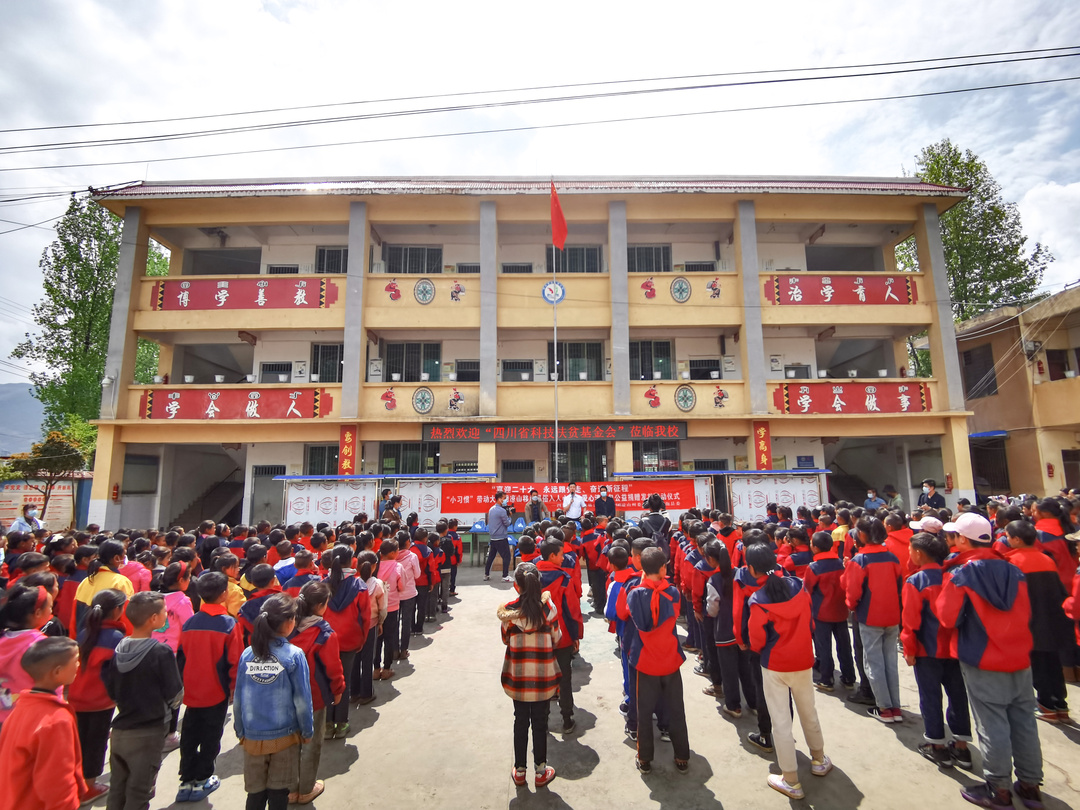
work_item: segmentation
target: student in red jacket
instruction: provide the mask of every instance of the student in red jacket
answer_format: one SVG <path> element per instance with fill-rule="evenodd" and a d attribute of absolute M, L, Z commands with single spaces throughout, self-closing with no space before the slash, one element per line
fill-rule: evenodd
<path fill-rule="evenodd" d="M 307 583 L 301 590 L 297 603 L 296 629 L 288 641 L 305 653 L 310 676 L 314 726 L 314 735 L 309 743 L 301 745 L 298 788 L 288 796 L 290 803 L 310 803 L 324 791 L 324 782 L 316 780 L 325 731 L 328 707 L 344 702 L 346 683 L 340 655 L 338 637 L 324 617 L 327 609 L 331 593 L 328 583 L 316 580 Z"/>
<path fill-rule="evenodd" d="M 666 710 L 669 736 L 673 747 L 675 768 L 681 773 L 687 773 L 690 753 L 680 670 L 685 657 L 680 646 L 676 626 L 681 601 L 679 593 L 666 579 L 666 558 L 662 549 L 648 548 L 641 552 L 642 576 L 640 586 L 627 594 L 627 608 L 636 631 L 632 636 L 628 659 L 637 672 L 638 747 L 636 765 L 642 773 L 650 773 L 654 749 L 652 715 L 662 700 Z"/>
<path fill-rule="evenodd" d="M 842 575 L 847 605 L 856 614 L 863 650 L 864 664 L 877 704 L 868 709 L 868 714 L 885 723 L 902 723 L 903 719 L 900 707 L 898 657 L 899 626 L 901 619 L 901 594 L 903 574 L 899 561 L 885 546 L 887 531 L 882 521 L 875 517 L 862 517 L 857 522 L 856 527 L 862 547 L 854 556 Z"/>
<path fill-rule="evenodd" d="M 773 740 L 781 773 L 768 776 L 769 786 L 793 799 L 802 799 L 805 795 L 799 780 L 789 701 L 793 701 L 811 757 L 811 773 L 822 778 L 832 770 L 832 762 L 824 751 L 824 741 L 816 711 L 812 678 L 813 662 L 811 600 L 798 578 L 784 576 L 777 567 L 775 554 L 766 544 L 756 544 L 746 550 L 747 568 L 754 577 L 765 577 L 762 585 L 749 599 L 749 646 L 760 656 L 765 700 L 774 719 Z"/>
<path fill-rule="evenodd" d="M 907 546 L 914 573 L 905 580 L 902 596 L 903 605 L 901 638 L 905 662 L 914 668 L 920 699 L 920 711 L 923 719 L 925 743 L 918 746 L 919 753 L 938 766 L 951 767 L 955 764 L 971 768 L 971 755 L 966 744 L 971 740 L 970 716 L 964 682 L 959 663 L 952 652 L 953 631 L 942 627 L 938 618 L 936 601 L 942 587 L 943 573 L 941 566 L 949 550 L 945 541 L 933 534 L 922 532 L 912 537 Z M 948 724 L 954 738 L 946 747 L 942 694 L 943 688 L 949 699 Z"/>
<path fill-rule="evenodd" d="M 412 538 L 412 544 L 409 548 L 410 552 L 416 556 L 419 564 L 420 573 L 415 580 L 417 595 L 415 605 L 415 614 L 412 618 L 412 634 L 417 636 L 422 634 L 424 624 L 429 614 L 429 603 L 431 594 L 432 574 L 432 553 L 428 545 L 428 530 L 423 528 L 416 528 Z"/>
<path fill-rule="evenodd" d="M 540 547 L 541 561 L 536 565 L 540 573 L 542 589 L 549 594 L 558 614 L 559 627 L 561 636 L 554 653 L 560 669 L 559 706 L 563 721 L 562 733 L 569 736 L 575 728 L 571 661 L 582 632 L 582 620 L 580 608 L 580 599 L 573 599 L 573 585 L 571 575 L 562 565 L 564 554 L 563 530 L 553 527 L 548 530 L 548 535 Z"/>
<path fill-rule="evenodd" d="M 234 631 L 236 621 L 228 613 L 226 605 L 229 578 L 221 572 L 205 572 L 197 581 L 197 589 L 201 602 L 199 611 L 185 622 L 181 631 L 177 657 L 177 663 L 184 681 L 184 704 L 186 708 L 181 731 L 180 750 L 180 786 L 176 802 L 201 801 L 220 786 L 220 781 L 214 772 L 231 695 L 235 687 L 238 661 L 243 650 Z"/>
<path fill-rule="evenodd" d="M 77 725 L 73 710 L 57 693 L 75 680 L 79 665 L 79 650 L 73 639 L 53 637 L 37 641 L 23 653 L 20 664 L 33 680 L 33 688 L 23 691 L 0 732 L 0 762 L 4 763 L 4 777 L 0 782 L 0 810 L 76 810 L 87 793 L 83 776 Z"/>
<path fill-rule="evenodd" d="M 805 528 L 797 525 L 790 527 L 787 531 L 787 553 L 782 563 L 784 568 L 799 578 L 803 577 L 807 568 L 813 559 L 813 552 Z"/>
<path fill-rule="evenodd" d="M 1061 580 L 1067 592 L 1071 591 L 1073 578 L 1077 569 L 1077 562 L 1072 544 L 1064 536 L 1072 532 L 1073 528 L 1069 520 L 1069 514 L 1055 498 L 1046 498 L 1037 502 L 1032 509 L 1036 529 L 1042 550 L 1053 558 Z"/>
<path fill-rule="evenodd" d="M 956 629 L 955 644 L 970 703 L 978 725 L 986 783 L 960 790 L 964 799 L 984 807 L 1012 807 L 1010 777 L 1014 764 L 1018 781 L 1012 786 L 1028 807 L 1037 807 L 1041 801 L 1042 755 L 1035 714 L 1036 708 L 1030 664 L 1032 637 L 1030 626 L 1030 605 L 1025 578 L 1020 569 L 997 555 L 992 549 L 992 529 L 984 517 L 968 512 L 956 520 L 958 532 L 953 548 L 957 555 L 948 561 L 942 589 L 937 601 L 938 617 L 943 627 Z"/>
<path fill-rule="evenodd" d="M 535 538 L 527 535 L 522 535 L 518 542 L 518 550 L 521 562 L 529 562 L 535 564 L 539 561 L 541 554 L 537 551 Z"/>
<path fill-rule="evenodd" d="M 807 566 L 804 576 L 804 587 L 810 597 L 814 621 L 813 634 L 819 674 L 814 686 L 822 691 L 831 692 L 835 689 L 835 669 L 832 647 L 835 639 L 836 655 L 839 662 L 841 683 L 848 689 L 854 689 L 856 678 L 847 619 L 849 614 L 841 581 L 844 566 L 833 549 L 834 545 L 830 531 L 814 532 L 811 543 L 815 553 L 813 561 Z"/>
<path fill-rule="evenodd" d="M 352 568 L 353 559 L 351 546 L 338 545 L 333 548 L 331 571 L 328 583 L 331 590 L 331 596 L 324 617 L 337 634 L 340 648 L 340 659 L 346 683 L 346 692 L 350 691 L 354 660 L 367 640 L 369 630 L 372 626 L 372 615 L 370 598 L 365 583 L 356 576 L 356 570 Z M 349 702 L 343 699 L 328 710 L 328 722 L 333 724 L 333 739 L 344 738 L 349 730 Z"/>
<path fill-rule="evenodd" d="M 582 530 L 581 541 L 581 548 L 587 565 L 589 586 L 592 593 L 593 614 L 598 616 L 603 615 L 606 604 L 606 594 L 607 576 L 601 564 L 601 547 L 602 537 L 596 530 L 594 520 L 585 516 L 581 521 Z"/>
<path fill-rule="evenodd" d="M 733 580 L 733 599 L 732 606 L 733 630 L 736 642 L 740 649 L 749 652 L 749 666 L 755 687 L 754 704 L 757 710 L 758 731 L 747 733 L 747 741 L 765 753 L 773 753 L 772 732 L 773 728 L 771 715 L 764 694 L 762 671 L 759 654 L 751 649 L 749 642 L 749 600 L 765 581 L 765 575 L 756 575 L 745 565 L 736 569 Z M 742 559 L 753 545 L 768 545 L 768 537 L 762 530 L 750 529 L 745 535 L 737 552 Z"/>
<path fill-rule="evenodd" d="M 890 513 L 884 520 L 888 534 L 885 544 L 887 549 L 900 561 L 905 577 L 915 573 L 915 568 L 911 560 L 909 552 L 909 546 L 914 533 L 899 513 Z"/>
<path fill-rule="evenodd" d="M 75 595 L 79 586 L 88 576 L 88 566 L 97 556 L 97 546 L 85 545 L 76 549 L 74 556 L 75 570 L 63 580 L 60 586 L 60 592 L 57 598 L 55 608 L 55 614 L 66 629 L 69 636 L 74 639 L 77 635 L 76 620 L 76 602 Z"/>
<path fill-rule="evenodd" d="M 456 583 L 458 567 L 463 560 L 464 546 L 458 531 L 459 521 L 455 518 L 451 518 L 448 522 L 448 535 L 452 541 L 454 552 L 451 561 L 451 567 L 449 596 L 455 597 L 459 594 L 456 589 Z"/>
<path fill-rule="evenodd" d="M 274 595 L 282 591 L 273 568 L 269 565 L 264 563 L 258 563 L 248 570 L 245 576 L 254 588 L 247 600 L 240 609 L 234 632 L 238 634 L 242 649 L 248 646 L 255 619 L 257 618 L 265 601 Z"/>
<path fill-rule="evenodd" d="M 306 549 L 302 549 L 295 554 L 295 564 L 296 568 L 294 576 L 284 583 L 282 590 L 294 598 L 298 597 L 303 586 L 312 581 L 320 581 L 314 553 Z"/>
<path fill-rule="evenodd" d="M 87 782 L 89 792 L 100 795 L 108 791 L 108 786 L 96 783 L 96 779 L 103 773 L 107 746 L 115 704 L 106 692 L 100 671 L 114 656 L 116 647 L 125 634 L 123 613 L 128 597 L 121 591 L 105 589 L 94 596 L 83 631 L 79 635 L 80 669 L 69 690 L 68 698 L 76 717 L 82 760 L 82 774 Z"/>

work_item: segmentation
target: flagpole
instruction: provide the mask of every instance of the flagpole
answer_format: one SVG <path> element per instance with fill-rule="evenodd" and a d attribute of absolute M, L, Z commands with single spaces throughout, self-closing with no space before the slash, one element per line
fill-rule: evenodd
<path fill-rule="evenodd" d="M 554 467 L 554 483 L 559 484 L 558 465 L 559 431 L 559 408 L 558 393 L 559 371 L 559 356 L 557 336 L 557 312 L 558 300 L 553 305 L 553 358 L 555 370 L 554 389 L 554 434 L 555 438 Z M 552 253 L 552 265 L 553 281 L 557 281 L 557 259 L 556 248 L 553 238 Z"/>

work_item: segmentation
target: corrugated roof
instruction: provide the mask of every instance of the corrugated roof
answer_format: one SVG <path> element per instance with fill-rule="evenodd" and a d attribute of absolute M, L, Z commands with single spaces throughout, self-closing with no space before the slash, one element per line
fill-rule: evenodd
<path fill-rule="evenodd" d="M 354 196 L 377 195 L 452 195 L 475 196 L 508 195 L 545 195 L 549 193 L 551 178 L 494 177 L 490 178 L 447 177 L 381 177 L 377 178 L 329 178 L 162 182 L 145 182 L 117 188 L 95 190 L 95 199 L 149 199 L 263 196 L 340 195 Z M 960 198 L 966 196 L 965 189 L 923 183 L 913 178 L 787 177 L 580 177 L 555 179 L 559 194 L 602 194 L 713 193 L 736 194 L 790 193 L 889 195 Z"/>

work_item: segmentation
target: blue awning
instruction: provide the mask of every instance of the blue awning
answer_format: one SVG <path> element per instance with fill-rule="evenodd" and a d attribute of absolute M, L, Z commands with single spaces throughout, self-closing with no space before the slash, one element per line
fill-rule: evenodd
<path fill-rule="evenodd" d="M 969 434 L 969 438 L 1005 438 L 1008 436 L 1008 432 L 1003 430 L 997 431 L 987 431 Z"/>

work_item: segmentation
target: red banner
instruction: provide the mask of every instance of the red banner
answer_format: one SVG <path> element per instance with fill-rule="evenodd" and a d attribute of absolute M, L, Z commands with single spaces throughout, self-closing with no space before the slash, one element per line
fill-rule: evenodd
<path fill-rule="evenodd" d="M 835 381 L 822 382 L 786 383 L 778 386 L 774 393 L 774 403 L 780 412 L 797 414 L 806 413 L 834 413 L 857 414 L 927 412 L 932 409 L 929 388 L 925 383 L 890 382 L 878 383 L 842 383 Z"/>
<path fill-rule="evenodd" d="M 770 276 L 765 283 L 765 298 L 774 305 L 814 306 L 827 305 L 907 305 L 917 303 L 917 289 L 915 279 L 906 274 L 897 274 L 892 276 L 847 274 L 819 275 L 794 274 L 785 276 Z"/>
<path fill-rule="evenodd" d="M 535 487 L 549 512 L 562 508 L 563 499 L 567 493 L 566 484 L 538 483 L 459 483 L 444 482 L 441 489 L 441 511 L 449 513 L 485 512 L 494 504 L 494 492 L 502 490 L 522 515 L 531 490 Z M 660 494 L 668 510 L 684 510 L 696 505 L 694 481 L 690 479 L 655 479 L 607 482 L 581 482 L 576 489 L 585 499 L 587 511 L 592 511 L 601 487 L 606 487 L 609 495 L 615 502 L 616 509 L 622 511 L 641 511 L 644 500 L 654 493 Z"/>
<path fill-rule="evenodd" d="M 178 390 L 150 389 L 143 392 L 140 408 L 140 418 L 162 420 L 212 420 L 309 419 L 324 416 L 331 411 L 332 399 L 322 388 L 293 389 L 289 388 L 255 389 L 237 387 L 232 388 L 182 389 Z"/>
<path fill-rule="evenodd" d="M 771 470 L 773 464 L 771 446 L 771 438 L 770 425 L 768 421 L 754 421 L 752 425 L 754 450 L 755 469 L 762 470 Z"/>
<path fill-rule="evenodd" d="M 313 309 L 324 308 L 336 302 L 338 295 L 338 284 L 326 278 L 314 278 L 300 279 L 288 276 L 253 276 L 249 278 L 212 279 L 204 278 L 187 280 L 163 279 L 155 284 L 152 302 L 154 311 L 198 310 L 283 309 Z"/>
<path fill-rule="evenodd" d="M 349 475 L 360 474 L 357 458 L 358 454 L 357 437 L 358 425 L 342 425 L 340 429 L 339 446 L 339 475 Z"/>

